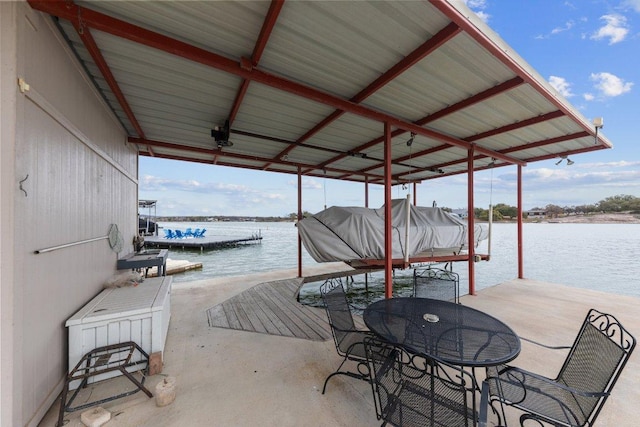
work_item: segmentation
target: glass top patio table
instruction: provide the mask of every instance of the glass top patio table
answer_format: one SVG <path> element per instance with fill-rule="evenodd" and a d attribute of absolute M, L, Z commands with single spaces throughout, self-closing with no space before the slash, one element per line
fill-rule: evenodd
<path fill-rule="evenodd" d="M 371 304 L 364 310 L 363 317 L 365 323 L 370 330 L 387 341 L 401 346 L 411 353 L 435 358 L 451 364 L 470 367 L 491 366 L 509 362 L 519 354 L 521 348 L 519 336 L 503 322 L 488 314 L 470 307 L 445 301 L 422 298 L 409 297 L 384 299 Z"/>

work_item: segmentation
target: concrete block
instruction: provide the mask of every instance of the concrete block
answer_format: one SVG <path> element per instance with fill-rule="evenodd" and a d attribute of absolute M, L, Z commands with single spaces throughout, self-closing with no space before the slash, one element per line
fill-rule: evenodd
<path fill-rule="evenodd" d="M 149 376 L 152 376 L 161 373 L 163 368 L 162 356 L 162 352 L 154 352 L 149 355 Z"/>
<path fill-rule="evenodd" d="M 176 394 L 176 388 L 175 377 L 168 376 L 162 381 L 157 384 L 155 390 L 156 405 L 159 407 L 165 406 L 171 404 L 175 400 Z"/>
<path fill-rule="evenodd" d="M 111 416 L 110 412 L 101 407 L 96 407 L 86 411 L 81 414 L 81 421 L 85 426 L 90 427 L 99 427 L 106 423 L 110 420 Z"/>

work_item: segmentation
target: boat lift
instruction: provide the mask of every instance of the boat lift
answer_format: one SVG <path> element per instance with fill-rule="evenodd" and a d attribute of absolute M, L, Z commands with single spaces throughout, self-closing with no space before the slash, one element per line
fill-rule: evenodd
<path fill-rule="evenodd" d="M 145 236 L 158 235 L 158 229 L 156 220 L 157 214 L 156 210 L 157 200 L 138 200 L 138 235 Z M 140 216 L 140 209 L 147 209 L 147 213 L 142 219 Z M 151 213 L 153 208 L 153 214 Z"/>

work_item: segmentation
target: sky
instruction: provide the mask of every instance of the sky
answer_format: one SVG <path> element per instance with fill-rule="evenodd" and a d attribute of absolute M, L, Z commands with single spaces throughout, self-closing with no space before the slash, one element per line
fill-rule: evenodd
<path fill-rule="evenodd" d="M 549 205 L 570 206 L 593 204 L 608 197 L 622 194 L 640 197 L 640 138 L 637 133 L 640 122 L 640 0 L 465 0 L 468 6 L 590 121 L 597 117 L 604 118 L 603 134 L 613 143 L 614 148 L 571 156 L 574 165 L 555 165 L 555 160 L 536 162 L 523 168 L 523 206 L 525 210 Z M 293 175 L 184 162 L 140 156 L 139 198 L 157 200 L 157 216 L 287 216 L 297 211 L 297 176 Z M 304 211 L 315 213 L 329 206 L 364 206 L 364 184 L 303 176 L 302 205 Z M 517 167 L 509 166 L 475 174 L 475 206 L 487 209 L 490 204 L 504 203 L 516 206 Z M 458 209 L 467 207 L 466 174 L 427 181 L 416 186 L 417 205 L 430 206 L 435 202 L 438 206 Z M 369 207 L 378 208 L 384 204 L 384 186 L 369 185 Z M 392 198 L 406 197 L 407 192 L 413 192 L 413 186 L 404 189 L 399 186 L 392 189 Z"/>

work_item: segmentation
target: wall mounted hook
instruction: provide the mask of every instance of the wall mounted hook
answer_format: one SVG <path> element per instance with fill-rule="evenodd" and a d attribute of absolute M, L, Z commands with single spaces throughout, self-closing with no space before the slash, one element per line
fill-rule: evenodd
<path fill-rule="evenodd" d="M 24 192 L 26 198 L 28 196 L 27 191 L 23 188 L 22 184 L 28 179 L 29 175 L 30 174 L 27 174 L 24 179 L 22 179 L 19 183 L 19 189 Z"/>

